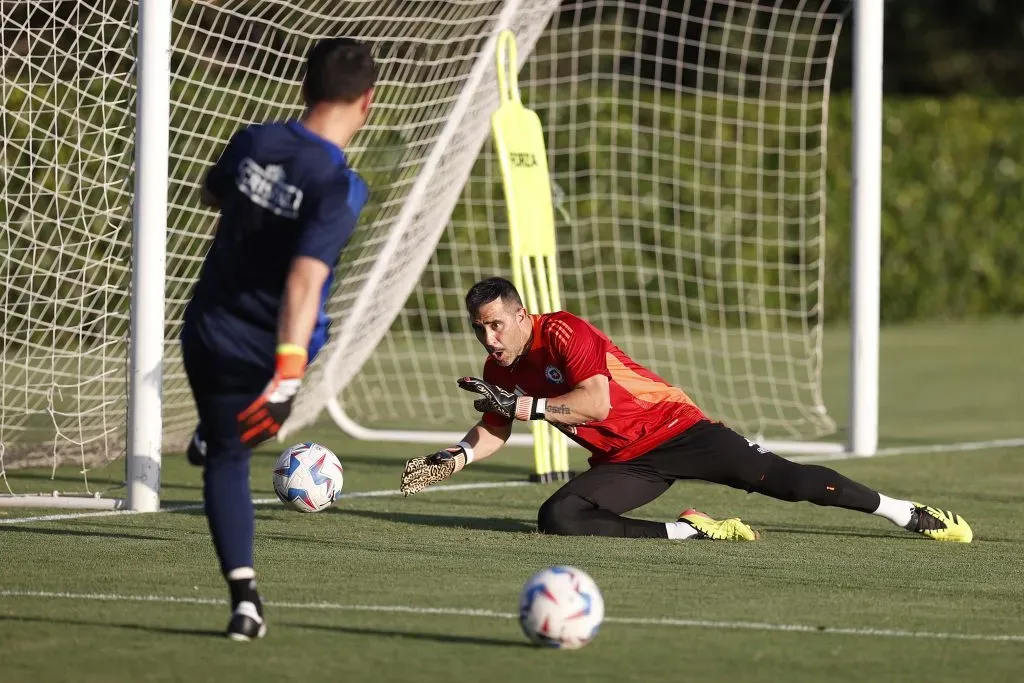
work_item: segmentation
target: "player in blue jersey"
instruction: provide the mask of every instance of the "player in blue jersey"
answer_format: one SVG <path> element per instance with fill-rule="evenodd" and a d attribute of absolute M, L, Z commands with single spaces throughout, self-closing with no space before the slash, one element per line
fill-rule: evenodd
<path fill-rule="evenodd" d="M 324 309 L 334 270 L 369 194 L 365 183 L 348 165 L 344 149 L 368 117 L 377 71 L 369 47 L 352 39 L 336 38 L 316 42 L 308 55 L 303 91 L 307 108 L 301 119 L 248 126 L 236 132 L 206 176 L 202 188 L 203 203 L 220 209 L 219 225 L 186 311 L 181 339 L 184 362 L 200 420 L 188 451 L 189 460 L 204 467 L 204 502 L 213 541 L 230 592 L 232 615 L 226 633 L 231 639 L 245 641 L 265 635 L 266 626 L 256 585 L 253 555 L 254 515 L 249 484 L 250 449 L 275 435 L 288 415 L 309 361 L 327 341 L 329 321 Z"/>

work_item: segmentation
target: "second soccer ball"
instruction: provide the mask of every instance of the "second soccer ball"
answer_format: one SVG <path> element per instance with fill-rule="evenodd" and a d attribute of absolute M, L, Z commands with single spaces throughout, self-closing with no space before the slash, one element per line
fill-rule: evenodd
<path fill-rule="evenodd" d="M 292 446 L 281 454 L 273 470 L 273 487 L 279 499 L 287 505 L 301 512 L 317 512 L 330 507 L 339 496 L 343 486 L 343 468 L 337 456 L 327 448 L 319 444 L 308 442 Z"/>

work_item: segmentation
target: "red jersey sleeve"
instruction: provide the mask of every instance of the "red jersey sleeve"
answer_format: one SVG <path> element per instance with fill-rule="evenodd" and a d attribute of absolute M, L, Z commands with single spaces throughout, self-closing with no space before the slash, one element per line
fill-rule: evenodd
<path fill-rule="evenodd" d="M 495 364 L 489 357 L 484 366 L 483 373 L 484 381 L 506 388 L 498 375 Z M 496 413 L 488 412 L 482 413 L 482 420 L 486 425 L 494 427 L 499 427 L 511 424 L 513 420 L 504 417 Z"/>
<path fill-rule="evenodd" d="M 545 325 L 544 333 L 553 356 L 561 361 L 569 387 L 574 387 L 583 381 L 596 375 L 602 375 L 611 378 L 606 356 L 607 339 L 591 325 L 584 320 L 575 316 L 566 314 L 550 318 Z"/>

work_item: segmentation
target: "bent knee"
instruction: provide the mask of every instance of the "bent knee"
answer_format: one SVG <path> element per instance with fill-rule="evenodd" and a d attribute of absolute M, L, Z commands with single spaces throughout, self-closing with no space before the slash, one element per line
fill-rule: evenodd
<path fill-rule="evenodd" d="M 593 507 L 588 502 L 577 496 L 573 495 L 559 498 L 551 498 L 544 503 L 538 512 L 538 531 L 545 534 L 558 535 L 583 535 L 581 512 L 585 507 Z"/>

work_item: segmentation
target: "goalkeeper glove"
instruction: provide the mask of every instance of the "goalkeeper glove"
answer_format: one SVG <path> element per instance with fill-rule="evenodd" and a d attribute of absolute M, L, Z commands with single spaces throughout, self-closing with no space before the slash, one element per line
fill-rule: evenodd
<path fill-rule="evenodd" d="M 463 469 L 473 458 L 473 451 L 466 443 L 460 444 L 427 456 L 422 456 L 408 460 L 402 475 L 400 490 L 406 496 L 419 492 L 430 485 L 446 479 Z"/>
<path fill-rule="evenodd" d="M 237 416 L 239 435 L 244 446 L 253 448 L 276 435 L 291 412 L 292 402 L 299 389 L 305 370 L 307 359 L 307 350 L 295 344 L 280 344 L 277 349 L 275 374 L 262 393 L 254 402 Z"/>
<path fill-rule="evenodd" d="M 539 399 L 528 396 L 518 396 L 512 392 L 475 377 L 463 377 L 458 380 L 459 388 L 480 394 L 484 397 L 474 401 L 474 407 L 481 412 L 491 412 L 496 413 L 508 419 L 529 420 L 544 419 L 544 413 L 546 406 L 546 399 Z"/>

